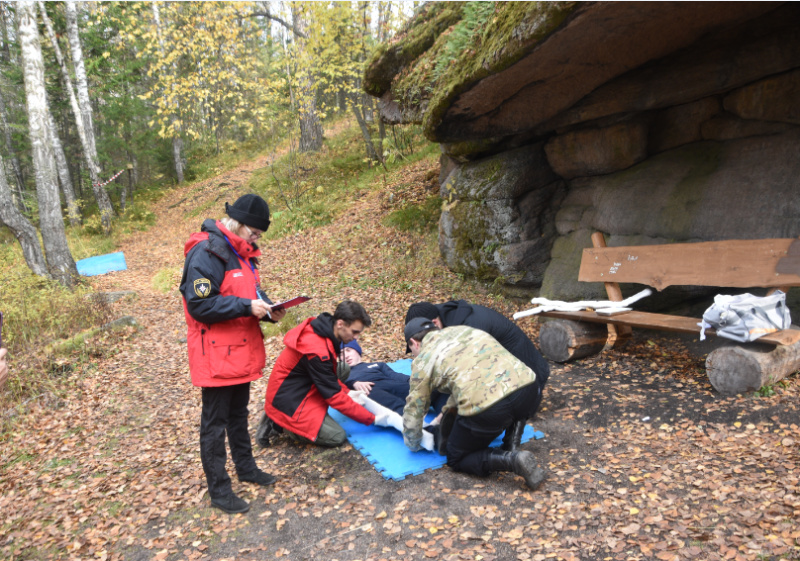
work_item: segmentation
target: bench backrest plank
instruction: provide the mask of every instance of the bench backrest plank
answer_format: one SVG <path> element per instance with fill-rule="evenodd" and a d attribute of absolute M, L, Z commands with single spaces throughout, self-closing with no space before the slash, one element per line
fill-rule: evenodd
<path fill-rule="evenodd" d="M 640 283 L 661 290 L 672 285 L 686 285 L 747 288 L 758 287 L 777 287 L 800 286 L 800 239 L 782 239 L 735 240 L 643 246 L 597 247 L 584 249 L 578 279 L 584 282 Z"/>

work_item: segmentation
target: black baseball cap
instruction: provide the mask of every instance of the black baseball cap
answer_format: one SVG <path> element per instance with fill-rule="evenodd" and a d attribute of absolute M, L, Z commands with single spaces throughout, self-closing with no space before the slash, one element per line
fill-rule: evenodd
<path fill-rule="evenodd" d="M 411 338 L 416 334 L 423 331 L 428 331 L 436 328 L 436 325 L 430 319 L 422 317 L 415 318 L 412 318 L 406 325 L 404 329 L 404 335 L 407 345 L 407 352 L 410 352 L 410 348 L 408 344 Z"/>

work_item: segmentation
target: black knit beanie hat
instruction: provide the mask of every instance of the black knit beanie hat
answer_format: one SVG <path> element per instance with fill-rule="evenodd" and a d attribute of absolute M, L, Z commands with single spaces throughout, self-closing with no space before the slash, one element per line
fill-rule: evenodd
<path fill-rule="evenodd" d="M 431 321 L 440 317 L 438 309 L 435 305 L 429 302 L 418 302 L 411 305 L 408 310 L 405 319 L 406 326 L 408 326 L 411 321 L 417 318 L 423 318 Z M 407 343 L 406 352 L 407 353 L 411 352 L 410 346 Z"/>
<path fill-rule="evenodd" d="M 418 302 L 410 306 L 407 312 L 405 319 L 406 325 L 412 318 L 422 317 L 429 320 L 433 320 L 440 317 L 438 309 L 435 305 L 429 302 Z"/>
<path fill-rule="evenodd" d="M 225 211 L 228 216 L 247 226 L 266 232 L 270 224 L 270 216 L 268 204 L 262 197 L 254 194 L 246 194 L 237 199 L 233 205 L 225 204 Z"/>

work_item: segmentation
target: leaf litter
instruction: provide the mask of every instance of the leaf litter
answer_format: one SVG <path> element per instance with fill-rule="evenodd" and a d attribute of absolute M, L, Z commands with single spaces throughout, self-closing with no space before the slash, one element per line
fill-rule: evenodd
<path fill-rule="evenodd" d="M 98 291 L 135 290 L 137 296 L 114 304 L 117 315 L 133 315 L 142 327 L 107 341 L 114 351 L 90 364 L 57 404 L 34 401 L 21 413 L 0 451 L 0 558 L 17 559 L 253 560 L 270 558 L 348 560 L 440 559 L 447 560 L 679 560 L 697 558 L 712 560 L 800 559 L 800 414 L 800 381 L 795 373 L 769 397 L 717 395 L 709 385 L 702 362 L 679 337 L 638 332 L 627 346 L 573 364 L 554 365 L 541 410 L 532 422 L 547 438 L 525 444 L 549 470 L 550 477 L 537 492 L 528 491 L 514 474 L 498 474 L 482 479 L 440 469 L 397 482 L 384 480 L 350 445 L 330 450 L 297 445 L 281 437 L 269 449 L 253 449 L 260 467 L 280 478 L 269 490 L 234 480 L 234 490 L 252 503 L 249 514 L 230 516 L 209 507 L 198 447 L 200 393 L 189 381 L 182 305 L 178 290 L 184 242 L 205 217 L 186 217 L 193 208 L 206 204 L 209 217 L 220 217 L 224 203 L 246 192 L 249 175 L 267 163 L 262 157 L 212 179 L 172 190 L 157 206 L 158 224 L 121 242 L 129 270 L 91 278 Z M 304 292 L 314 299 L 299 308 L 299 319 L 332 309 L 345 297 L 364 303 L 374 322 L 361 339 L 368 359 L 390 361 L 405 357 L 400 328 L 409 303 L 464 298 L 510 314 L 525 305 L 493 296 L 476 284 L 462 283 L 424 248 L 424 235 L 387 228 L 381 220 L 400 197 L 420 201 L 436 191 L 437 162 L 427 159 L 388 176 L 383 190 L 362 192 L 334 223 L 266 242 L 260 268 L 266 293 L 281 300 Z M 253 429 L 262 409 L 266 378 L 252 384 L 250 418 Z M 154 274 L 172 268 L 174 285 L 166 295 L 151 287 Z M 278 335 L 267 338 L 267 374 L 282 345 Z M 525 319 L 520 325 L 534 339 L 539 327 Z"/>

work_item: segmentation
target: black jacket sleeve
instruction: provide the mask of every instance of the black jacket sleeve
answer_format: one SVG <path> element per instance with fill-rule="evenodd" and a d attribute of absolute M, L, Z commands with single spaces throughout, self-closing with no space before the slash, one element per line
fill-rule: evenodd
<path fill-rule="evenodd" d="M 225 276 L 225 262 L 219 257 L 209 252 L 206 248 L 206 244 L 201 243 L 191 249 L 186 258 L 180 290 L 186 301 L 188 312 L 198 322 L 209 324 L 251 315 L 251 303 L 250 299 L 233 296 L 222 296 L 219 291 Z"/>

